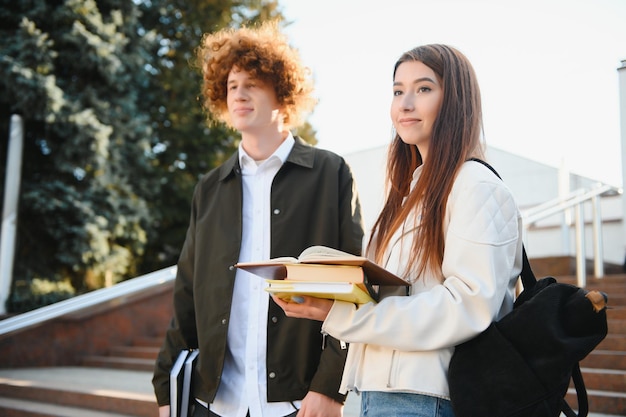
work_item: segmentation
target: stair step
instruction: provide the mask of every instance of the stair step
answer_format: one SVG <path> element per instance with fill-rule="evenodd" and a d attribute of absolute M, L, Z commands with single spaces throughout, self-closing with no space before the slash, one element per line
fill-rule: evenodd
<path fill-rule="evenodd" d="M 142 336 L 134 339 L 133 345 L 139 347 L 153 347 L 160 348 L 163 343 L 164 336 Z"/>
<path fill-rule="evenodd" d="M 626 351 L 618 351 L 595 349 L 586 357 L 581 362 L 581 367 L 605 369 L 609 369 L 626 370 Z"/>
<path fill-rule="evenodd" d="M 0 370 L 0 397 L 31 402 L 36 402 L 74 408 L 81 408 L 88 407 L 93 411 L 116 413 L 123 416 L 144 417 L 153 417 L 158 415 L 158 409 L 150 381 L 152 373 L 131 371 L 93 368 L 71 367 L 61 368 L 40 368 L 9 370 Z M 0 407 L 4 407 L 4 402 L 0 402 Z M 37 414 L 44 417 L 48 414 Z M 4 417 L 8 414 L 0 414 Z"/>
<path fill-rule="evenodd" d="M 590 416 L 597 413 L 608 414 L 612 416 L 626 416 L 626 395 L 622 392 L 613 392 L 587 389 L 589 408 L 594 413 L 590 413 Z M 566 398 L 568 404 L 574 408 L 577 403 L 575 390 L 569 389 Z"/>
<path fill-rule="evenodd" d="M 614 334 L 609 333 L 606 337 L 597 347 L 597 349 L 603 350 L 622 351 L 626 351 L 626 335 Z"/>
<path fill-rule="evenodd" d="M 607 314 L 607 320 L 622 320 L 626 321 L 626 308 L 621 306 L 613 306 L 609 300 L 609 304 L 610 308 L 607 308 L 606 312 Z"/>
<path fill-rule="evenodd" d="M 135 358 L 150 359 L 154 362 L 157 357 L 160 348 L 155 347 L 145 346 L 114 346 L 109 353 L 109 356 L 118 357 L 123 356 L 121 357 Z"/>
<path fill-rule="evenodd" d="M 595 368 L 585 368 L 581 367 L 581 372 L 582 372 L 585 385 L 588 390 L 595 390 L 619 392 L 626 392 L 626 370 L 605 369 Z"/>
<path fill-rule="evenodd" d="M 607 319 L 608 329 L 608 333 L 610 334 L 614 334 L 619 335 L 622 337 L 626 337 L 626 320 L 619 320 Z"/>
<path fill-rule="evenodd" d="M 626 274 L 607 274 L 602 278 L 597 278 L 587 275 L 585 288 L 604 290 L 604 289 L 613 290 L 617 293 L 623 292 L 623 287 L 621 287 L 626 281 Z M 555 276 L 558 282 L 565 283 L 578 286 L 578 281 L 576 275 L 568 275 L 566 276 Z M 538 275 L 538 280 L 544 276 Z"/>
<path fill-rule="evenodd" d="M 615 307 L 622 307 L 626 306 L 626 294 L 622 293 L 614 293 L 610 291 L 606 291 L 602 290 L 601 291 L 607 294 L 608 300 L 608 305 Z"/>
<path fill-rule="evenodd" d="M 155 360 L 153 359 L 119 357 L 103 356 L 88 356 L 83 357 L 83 366 L 121 369 L 129 370 L 148 371 L 153 371 L 154 369 Z"/>
<path fill-rule="evenodd" d="M 626 288 L 624 288 L 624 281 L 611 281 L 595 280 L 591 282 L 587 282 L 585 288 L 592 290 L 598 290 L 603 291 L 608 293 L 606 294 L 619 294 L 623 295 L 626 294 Z"/>
<path fill-rule="evenodd" d="M 22 400 L 4 397 L 0 397 L 0 415 L 4 417 L 136 417 L 128 414 L 113 413 L 109 411 L 98 411 L 82 408 L 59 405 L 30 400 Z"/>

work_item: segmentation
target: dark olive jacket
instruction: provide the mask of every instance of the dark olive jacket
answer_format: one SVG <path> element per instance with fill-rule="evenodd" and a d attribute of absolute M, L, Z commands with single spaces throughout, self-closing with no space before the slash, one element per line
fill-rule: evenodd
<path fill-rule="evenodd" d="M 195 189 L 192 202 L 190 223 L 178 263 L 174 292 L 174 316 L 155 365 L 153 384 L 159 406 L 169 404 L 169 369 L 182 348 L 200 348 L 194 395 L 210 404 L 215 397 L 223 369 L 235 274 L 234 264 L 238 261 L 242 232 L 242 181 L 237 152 L 222 165 L 202 177 Z M 312 245 L 325 245 L 356 254 L 361 252 L 363 232 L 360 204 L 350 168 L 341 157 L 330 152 L 312 147 L 296 138 L 296 144 L 274 179 L 271 192 L 271 257 L 298 256 L 301 251 Z M 321 393 L 342 402 L 346 397 L 338 392 L 346 354 L 337 340 L 327 336 L 324 350 L 320 322 L 286 317 L 280 307 L 270 300 L 267 329 L 267 393 L 269 402 L 301 400 L 309 390 Z"/>

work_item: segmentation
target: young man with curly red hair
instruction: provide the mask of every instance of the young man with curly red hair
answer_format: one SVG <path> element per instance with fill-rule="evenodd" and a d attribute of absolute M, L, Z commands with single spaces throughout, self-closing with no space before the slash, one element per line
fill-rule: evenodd
<path fill-rule="evenodd" d="M 153 380 L 161 417 L 169 416 L 169 370 L 181 349 L 199 348 L 199 358 L 195 371 L 193 416 L 251 417 L 312 416 L 341 417 L 345 396 L 338 393 L 347 351 L 345 344 L 322 333 L 319 322 L 288 318 L 264 290 L 265 281 L 233 266 L 238 262 L 261 260 L 281 256 L 295 256 L 311 245 L 323 245 L 360 255 L 363 235 L 360 205 L 351 171 L 344 159 L 333 153 L 309 146 L 290 132 L 315 105 L 309 73 L 274 22 L 257 26 L 223 30 L 205 35 L 196 53 L 203 76 L 203 105 L 213 120 L 225 123 L 242 134 L 238 151 L 223 164 L 202 177 L 194 191 L 189 229 L 179 258 L 174 293 L 174 316 L 156 363 Z"/>

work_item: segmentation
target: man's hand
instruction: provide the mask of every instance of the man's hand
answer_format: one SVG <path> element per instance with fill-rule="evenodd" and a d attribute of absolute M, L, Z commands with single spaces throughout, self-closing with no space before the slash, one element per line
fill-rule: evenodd
<path fill-rule="evenodd" d="M 340 403 L 331 398 L 317 392 L 309 391 L 302 401 L 300 410 L 297 415 L 297 417 L 343 417 L 343 404 Z"/>
<path fill-rule="evenodd" d="M 169 417 L 170 415 L 170 407 L 169 405 L 159 406 L 159 417 Z"/>
<path fill-rule="evenodd" d="M 293 297 L 291 301 L 285 300 L 273 295 L 273 300 L 282 308 L 288 317 L 303 318 L 321 321 L 325 320 L 333 304 L 332 300 L 306 296 Z"/>

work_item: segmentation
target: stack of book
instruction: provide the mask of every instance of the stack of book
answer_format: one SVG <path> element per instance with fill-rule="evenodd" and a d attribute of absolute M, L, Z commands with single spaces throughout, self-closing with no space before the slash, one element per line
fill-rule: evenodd
<path fill-rule="evenodd" d="M 189 412 L 192 401 L 192 380 L 193 368 L 199 352 L 196 348 L 191 350 L 182 350 L 174 363 L 170 372 L 170 417 L 189 417 L 192 415 Z"/>
<path fill-rule="evenodd" d="M 267 291 L 284 299 L 305 295 L 321 298 L 333 299 L 361 304 L 378 301 L 378 290 L 380 286 L 409 286 L 409 283 L 362 256 L 357 256 L 325 246 L 312 246 L 303 251 L 298 258 L 290 257 L 281 257 L 259 262 L 244 262 L 236 264 L 235 266 L 266 279 L 268 284 Z"/>

